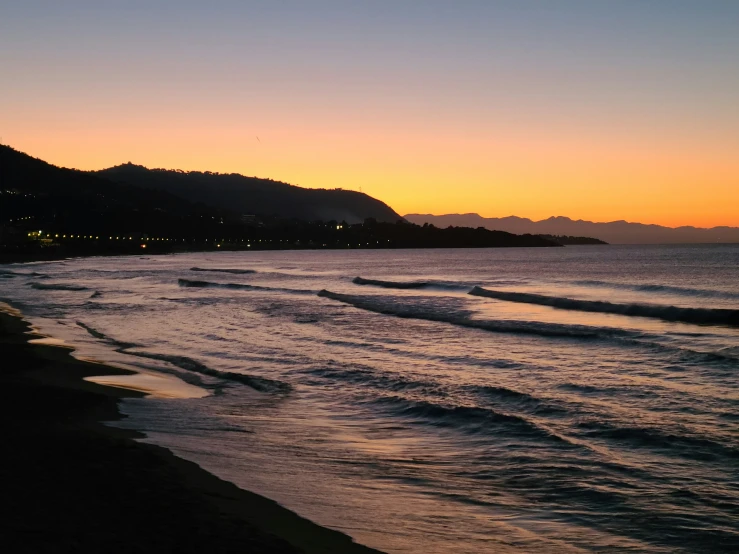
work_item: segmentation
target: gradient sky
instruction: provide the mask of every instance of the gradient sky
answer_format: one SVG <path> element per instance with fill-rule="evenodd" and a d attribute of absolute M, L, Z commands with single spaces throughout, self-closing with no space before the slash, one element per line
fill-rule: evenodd
<path fill-rule="evenodd" d="M 152 167 L 212 170 L 273 178 L 305 186 L 362 190 L 387 202 L 400 213 L 476 212 L 491 217 L 515 215 L 539 219 L 554 215 L 603 221 L 622 219 L 671 225 L 739 225 L 739 0 L 424 0 L 314 1 L 310 0 L 44 1 L 25 0 L 0 6 L 0 135 L 2 142 L 58 165 L 93 170 L 129 161 Z"/>

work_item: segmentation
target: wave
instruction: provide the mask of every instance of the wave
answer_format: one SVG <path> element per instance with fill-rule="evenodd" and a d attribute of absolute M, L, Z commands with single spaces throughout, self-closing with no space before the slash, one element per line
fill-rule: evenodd
<path fill-rule="evenodd" d="M 351 305 L 356 308 L 384 315 L 452 324 L 463 327 L 498 333 L 518 334 L 567 339 L 615 341 L 619 344 L 670 352 L 689 360 L 704 363 L 719 363 L 723 365 L 727 362 L 734 364 L 739 358 L 739 348 L 731 347 L 716 351 L 702 351 L 659 342 L 655 337 L 644 333 L 619 328 L 542 322 L 519 320 L 486 320 L 472 318 L 472 312 L 463 310 L 453 311 L 443 307 L 438 308 L 416 304 L 411 302 L 403 303 L 395 299 L 379 296 L 347 295 L 322 289 L 317 296 Z"/>
<path fill-rule="evenodd" d="M 572 282 L 576 285 L 619 289 L 628 290 L 639 292 L 652 292 L 665 293 L 683 296 L 691 296 L 728 299 L 739 299 L 739 293 L 723 291 L 666 285 L 652 284 L 642 284 L 614 283 L 605 281 L 593 280 L 580 280 Z"/>
<path fill-rule="evenodd" d="M 526 334 L 550 337 L 557 337 L 581 339 L 598 339 L 622 336 L 626 337 L 635 336 L 631 332 L 620 329 L 569 324 L 563 324 L 516 320 L 482 320 L 470 318 L 471 312 L 467 311 L 451 312 L 446 309 L 435 310 L 427 307 L 410 304 L 403 304 L 392 301 L 385 301 L 381 298 L 370 296 L 349 295 L 332 292 L 324 289 L 319 292 L 318 296 L 345 303 L 367 311 L 404 318 L 418 319 L 452 324 L 465 327 L 500 333 Z"/>
<path fill-rule="evenodd" d="M 255 285 L 235 283 L 219 283 L 207 281 L 195 280 L 190 280 L 181 278 L 177 280 L 180 287 L 189 288 L 216 288 L 236 290 L 267 291 L 283 292 L 295 294 L 308 294 L 312 295 L 317 292 L 313 290 L 281 288 L 277 287 L 270 287 Z"/>
<path fill-rule="evenodd" d="M 47 277 L 46 275 L 38 272 L 20 272 L 0 269 L 0 278 L 13 278 L 18 276 L 31 277 L 39 277 L 43 278 Z"/>
<path fill-rule="evenodd" d="M 515 390 L 504 387 L 496 386 L 476 386 L 473 390 L 487 395 L 520 401 L 529 401 L 536 400 L 532 396 L 527 393 L 523 393 Z"/>
<path fill-rule="evenodd" d="M 536 424 L 532 421 L 522 416 L 474 406 L 454 405 L 445 405 L 423 400 L 411 400 L 398 396 L 387 396 L 373 400 L 372 404 L 383 407 L 389 408 L 392 413 L 398 416 L 412 418 L 431 422 L 434 426 L 456 428 L 467 432 L 484 434 L 506 432 L 518 438 L 541 439 L 557 442 L 561 445 L 574 446 L 569 440 Z M 495 429 L 490 428 L 495 425 Z"/>
<path fill-rule="evenodd" d="M 429 281 L 396 282 L 371 279 L 367 279 L 357 276 L 352 281 L 356 285 L 372 286 L 395 289 L 431 289 L 435 288 L 447 290 L 464 290 L 469 288 L 468 286 L 457 284 Z"/>
<path fill-rule="evenodd" d="M 84 323 L 77 321 L 77 325 L 84 329 L 92 336 L 115 346 L 117 352 L 137 357 L 167 362 L 181 369 L 204 375 L 242 383 L 260 392 L 275 393 L 288 393 L 292 388 L 290 384 L 277 380 L 241 373 L 213 369 L 189 357 L 161 354 L 156 354 L 138 351 L 133 351 L 129 349 L 141 346 L 134 343 L 129 343 L 116 340 Z"/>
<path fill-rule="evenodd" d="M 137 344 L 133 343 L 125 342 L 116 340 L 86 324 L 77 320 L 76 324 L 80 327 L 87 331 L 93 337 L 106 342 L 117 347 L 118 351 L 121 351 L 138 346 Z"/>
<path fill-rule="evenodd" d="M 68 291 L 85 291 L 90 289 L 83 286 L 76 285 L 60 284 L 47 284 L 35 282 L 29 284 L 30 287 L 39 290 L 45 290 Z"/>
<path fill-rule="evenodd" d="M 626 339 L 622 340 L 627 343 L 647 348 L 654 350 L 668 352 L 679 357 L 680 361 L 690 362 L 709 363 L 707 364 L 719 363 L 723 366 L 727 362 L 731 362 L 732 367 L 739 359 L 739 350 L 729 347 L 716 350 L 699 350 L 673 344 L 665 344 L 651 340 L 631 339 Z"/>
<path fill-rule="evenodd" d="M 735 363 L 739 357 L 739 349 L 731 347 L 716 351 L 703 351 L 655 342 L 655 336 L 620 328 L 541 322 L 522 320 L 487 320 L 471 318 L 472 312 L 460 310 L 452 311 L 447 308 L 437 308 L 416 304 L 399 302 L 395 299 L 378 296 L 348 295 L 325 290 L 318 292 L 318 296 L 344 303 L 360 309 L 384 315 L 452 324 L 463 327 L 499 333 L 518 334 L 571 339 L 616 341 L 620 344 L 630 345 L 640 348 L 658 349 L 704 363 Z"/>
<path fill-rule="evenodd" d="M 126 354 L 138 357 L 167 362 L 182 369 L 200 374 L 237 382 L 244 384 L 260 392 L 273 393 L 288 393 L 292 388 L 290 384 L 282 381 L 267 378 L 248 374 L 214 369 L 207 366 L 191 358 L 184 356 L 170 355 L 131 351 L 126 350 Z"/>
<path fill-rule="evenodd" d="M 571 391 L 579 393 L 592 394 L 596 394 L 613 393 L 613 389 L 578 383 L 564 382 L 556 387 L 562 390 Z"/>
<path fill-rule="evenodd" d="M 533 412 L 538 415 L 550 415 L 563 414 L 569 412 L 565 408 L 553 405 L 537 397 L 530 394 L 505 387 L 484 385 L 482 386 L 473 385 L 466 387 L 469 391 L 478 395 L 484 398 L 514 406 L 518 408 Z"/>
<path fill-rule="evenodd" d="M 698 324 L 713 324 L 739 326 L 739 310 L 729 309 L 687 308 L 663 305 L 641 304 L 617 304 L 604 301 L 597 301 L 581 300 L 562 297 L 554 297 L 529 293 L 490 290 L 475 286 L 469 293 L 470 295 L 506 301 L 548 306 L 560 309 L 622 315 L 654 318 L 668 321 Z"/>
<path fill-rule="evenodd" d="M 714 459 L 718 456 L 739 459 L 739 450 L 735 447 L 702 437 L 687 435 L 678 435 L 669 431 L 656 428 L 640 427 L 620 427 L 604 422 L 582 422 L 578 426 L 584 433 L 587 438 L 598 438 L 618 442 L 624 442 L 633 446 L 666 451 L 675 456 L 695 459 L 703 461 Z"/>
<path fill-rule="evenodd" d="M 234 274 L 254 274 L 258 272 L 256 270 L 248 269 L 242 269 L 220 268 L 206 268 L 192 267 L 189 271 L 198 272 L 216 272 Z"/>
<path fill-rule="evenodd" d="M 321 320 L 317 317 L 313 316 L 296 316 L 293 321 L 296 323 L 301 324 L 312 324 L 317 323 Z"/>
<path fill-rule="evenodd" d="M 385 372 L 379 372 L 372 369 L 358 369 L 354 367 L 346 369 L 327 367 L 306 369 L 304 373 L 332 381 L 337 381 L 343 384 L 351 383 L 365 387 L 369 386 L 377 389 L 398 392 L 409 391 L 431 393 L 438 393 L 441 389 L 441 385 L 428 381 L 409 379 Z"/>
<path fill-rule="evenodd" d="M 734 347 L 727 347 L 723 348 L 712 354 L 723 357 L 729 359 L 739 359 L 739 345 Z"/>
<path fill-rule="evenodd" d="M 496 406 L 502 406 L 512 409 L 517 412 L 522 412 L 536 416 L 551 417 L 560 417 L 572 414 L 572 410 L 556 401 L 546 400 L 528 393 L 522 392 L 502 386 L 482 385 L 467 385 L 459 387 L 462 392 L 473 395 L 474 401 L 484 406 L 492 403 Z"/>

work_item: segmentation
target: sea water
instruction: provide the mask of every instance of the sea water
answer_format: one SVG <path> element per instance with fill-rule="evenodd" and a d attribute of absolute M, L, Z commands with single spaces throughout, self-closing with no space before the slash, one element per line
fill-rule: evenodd
<path fill-rule="evenodd" d="M 353 536 L 357 541 L 391 553 L 564 552 L 739 552 L 739 245 L 698 245 L 694 246 L 600 246 L 529 249 L 224 252 L 145 257 L 104 257 L 0 267 L 0 295 L 20 308 L 41 331 L 78 347 L 77 355 L 137 369 L 162 388 L 153 397 L 124 401 L 125 426 L 145 431 L 148 439 L 240 486 L 267 496 L 310 519 Z"/>

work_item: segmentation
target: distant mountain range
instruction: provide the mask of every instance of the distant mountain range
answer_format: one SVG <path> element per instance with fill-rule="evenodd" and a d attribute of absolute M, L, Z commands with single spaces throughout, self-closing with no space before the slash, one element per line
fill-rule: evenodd
<path fill-rule="evenodd" d="M 491 230 L 498 230 L 516 234 L 555 235 L 567 235 L 593 237 L 614 244 L 667 244 L 704 243 L 739 243 L 739 227 L 726 227 L 700 228 L 689 226 L 673 228 L 657 225 L 617 221 L 602 223 L 580 220 L 573 220 L 566 217 L 558 216 L 539 221 L 513 216 L 501 218 L 485 218 L 475 213 L 438 215 L 424 214 L 409 214 L 403 217 L 410 222 L 418 224 L 428 223 L 442 228 L 450 226 L 481 227 Z"/>
<path fill-rule="evenodd" d="M 154 169 L 128 163 L 95 172 L 96 176 L 121 184 L 134 185 L 141 188 L 169 193 L 190 201 L 245 215 L 256 215 L 308 221 L 345 221 L 351 224 L 363 222 L 366 218 L 372 218 L 379 222 L 395 222 L 403 218 L 383 202 L 360 192 L 340 189 L 308 189 L 269 179 L 264 179 L 236 174 L 223 174 L 208 172 L 186 172 L 174 170 Z"/>

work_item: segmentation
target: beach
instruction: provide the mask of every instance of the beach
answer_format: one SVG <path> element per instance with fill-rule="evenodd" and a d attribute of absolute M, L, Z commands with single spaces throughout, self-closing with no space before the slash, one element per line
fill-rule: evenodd
<path fill-rule="evenodd" d="M 22 322 L 5 318 L 17 330 L 5 338 L 2 371 L 6 428 L 4 466 L 14 517 L 3 522 L 17 545 L 30 536 L 28 551 L 108 551 L 145 551 L 285 551 L 360 552 L 348 539 L 389 554 L 454 554 L 554 552 L 736 552 L 739 545 L 736 486 L 739 330 L 737 326 L 739 247 L 728 245 L 574 247 L 558 249 L 236 252 L 88 258 L 0 266 L 3 299 L 18 310 L 48 346 L 24 343 Z"/>
<path fill-rule="evenodd" d="M 84 377 L 127 374 L 125 370 L 75 359 L 70 348 L 27 342 L 39 338 L 17 312 L 7 309 L 0 313 L 0 410 L 4 423 L 2 460 L 0 464 L 5 512 L 0 524 L 3 552 L 132 552 L 368 553 L 376 551 L 355 544 L 346 535 L 318 526 L 263 497 L 247 492 L 156 446 L 136 441 L 144 435 L 103 424 L 121 418 L 117 403 L 124 397 L 144 397 L 144 393 L 90 383 Z"/>

